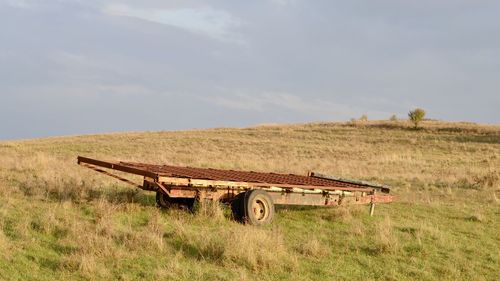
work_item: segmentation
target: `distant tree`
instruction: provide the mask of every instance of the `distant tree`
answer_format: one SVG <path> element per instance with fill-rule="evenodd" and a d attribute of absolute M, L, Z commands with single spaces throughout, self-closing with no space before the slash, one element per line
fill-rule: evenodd
<path fill-rule="evenodd" d="M 359 119 L 359 120 L 364 122 L 367 121 L 368 121 L 368 116 L 365 114 L 363 114 Z"/>
<path fill-rule="evenodd" d="M 392 121 L 398 121 L 398 119 L 396 115 L 392 115 L 389 120 Z"/>
<path fill-rule="evenodd" d="M 426 113 L 424 109 L 418 108 L 416 108 L 408 113 L 409 119 L 415 125 L 415 129 L 418 128 L 418 124 L 424 119 Z"/>

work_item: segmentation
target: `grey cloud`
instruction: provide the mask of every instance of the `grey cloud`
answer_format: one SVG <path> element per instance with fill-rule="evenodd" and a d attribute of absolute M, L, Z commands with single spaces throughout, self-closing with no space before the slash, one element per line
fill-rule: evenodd
<path fill-rule="evenodd" d="M 295 1 L 215 1 L 209 3 L 198 1 L 42 1 L 0 1 L 0 119 L 12 121 L 0 123 L 0 138 L 15 138 L 111 131 L 173 129 L 222 126 L 246 126 L 258 123 L 301 122 L 320 120 L 345 120 L 366 113 L 372 118 L 385 118 L 394 113 L 403 117 L 412 106 L 425 107 L 433 118 L 498 123 L 500 56 L 500 23 L 498 19 L 500 4 L 496 1 Z M 109 13 L 109 5 L 119 3 L 140 14 Z M 170 18 L 166 21 L 148 18 L 155 11 Z M 218 15 L 224 15 L 222 21 L 210 21 Z"/>
<path fill-rule="evenodd" d="M 260 112 L 286 110 L 292 113 L 313 119 L 328 116 L 332 118 L 337 117 L 344 119 L 368 113 L 373 117 L 384 118 L 388 116 L 388 112 L 373 110 L 367 111 L 357 107 L 325 101 L 320 99 L 311 99 L 303 98 L 299 96 L 287 93 L 273 92 L 258 93 L 249 94 L 239 93 L 223 96 L 217 96 L 208 100 L 215 104 L 225 107 L 238 110 L 255 111 Z"/>
<path fill-rule="evenodd" d="M 123 4 L 108 4 L 101 10 L 108 14 L 116 16 L 125 16 L 177 27 L 212 37 L 216 39 L 231 42 L 242 42 L 242 38 L 232 31 L 242 24 L 237 18 L 235 18 L 228 13 L 222 10 L 216 10 L 209 7 L 168 9 L 148 8 L 150 9 L 139 8 Z"/>

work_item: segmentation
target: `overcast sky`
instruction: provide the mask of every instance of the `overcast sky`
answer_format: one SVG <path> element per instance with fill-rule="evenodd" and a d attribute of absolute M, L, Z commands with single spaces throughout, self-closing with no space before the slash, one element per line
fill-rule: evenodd
<path fill-rule="evenodd" d="M 500 124 L 500 1 L 450 0 L 313 1 L 309 0 L 227 1 L 145 1 L 61 0 L 42 1 L 0 0 L 0 140 L 59 135 L 125 131 L 164 130 L 217 127 L 240 127 L 266 123 L 287 123 L 317 121 L 341 121 L 367 114 L 370 119 L 388 119 L 393 113 L 405 119 L 409 108 L 420 107 L 427 109 L 430 118 L 448 120 L 461 120 Z"/>

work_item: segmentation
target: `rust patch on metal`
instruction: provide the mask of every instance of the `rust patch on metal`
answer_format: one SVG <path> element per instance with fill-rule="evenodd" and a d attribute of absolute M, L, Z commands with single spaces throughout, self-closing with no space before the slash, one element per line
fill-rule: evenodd
<path fill-rule="evenodd" d="M 139 163 L 125 162 L 120 162 L 116 164 L 135 170 L 143 171 L 146 173 L 154 173 L 161 177 L 170 177 L 194 179 L 202 179 L 220 181 L 249 182 L 254 183 L 261 183 L 281 185 L 306 186 L 340 187 L 368 188 L 363 184 L 359 184 L 330 179 L 308 176 L 289 174 L 268 173 L 249 171 L 222 170 L 218 169 L 185 167 L 165 165 L 155 165 Z"/>

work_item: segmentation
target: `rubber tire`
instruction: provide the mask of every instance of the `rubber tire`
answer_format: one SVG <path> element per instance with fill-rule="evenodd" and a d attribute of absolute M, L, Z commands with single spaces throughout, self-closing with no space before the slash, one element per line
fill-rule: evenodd
<path fill-rule="evenodd" d="M 251 190 L 246 192 L 245 193 L 244 202 L 245 222 L 251 225 L 263 225 L 270 224 L 274 218 L 275 210 L 274 204 L 272 199 L 266 191 L 260 190 Z M 255 205 L 259 205 L 259 209 L 255 209 Z"/>
<path fill-rule="evenodd" d="M 167 209 L 174 208 L 192 210 L 194 205 L 194 201 L 196 201 L 192 198 L 172 198 L 162 192 L 158 191 L 156 193 L 156 202 L 158 207 L 163 209 Z"/>
<path fill-rule="evenodd" d="M 169 196 L 159 191 L 157 191 L 156 194 L 156 203 L 158 207 L 163 209 L 167 209 L 172 207 L 172 198 L 168 197 Z"/>
<path fill-rule="evenodd" d="M 243 223 L 245 222 L 245 217 L 244 204 L 245 196 L 246 192 L 242 192 L 237 195 L 231 202 L 231 207 L 233 218 L 237 221 Z"/>

